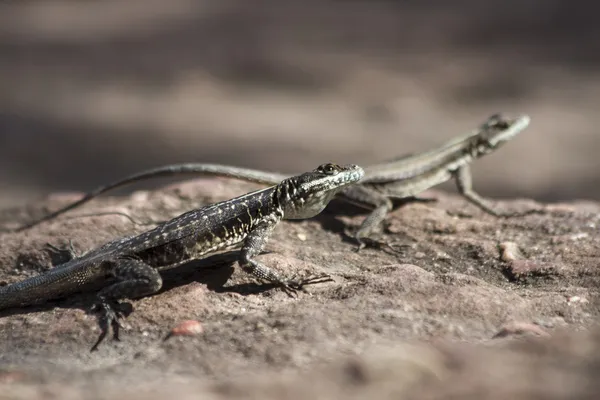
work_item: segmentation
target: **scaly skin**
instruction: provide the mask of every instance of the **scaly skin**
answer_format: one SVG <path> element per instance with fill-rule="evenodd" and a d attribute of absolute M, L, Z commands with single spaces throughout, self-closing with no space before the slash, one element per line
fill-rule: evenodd
<path fill-rule="evenodd" d="M 286 179 L 274 186 L 188 212 L 139 235 L 117 239 L 54 268 L 46 273 L 0 288 L 0 309 L 28 305 L 71 294 L 78 291 L 87 284 L 103 281 L 113 277 L 116 281 L 100 290 L 95 308 L 101 312 L 102 333 L 92 350 L 104 339 L 110 325 L 118 339 L 118 320 L 121 315 L 120 300 L 148 295 L 157 292 L 162 286 L 161 271 L 173 268 L 188 261 L 200 259 L 214 252 L 242 243 L 239 259 L 242 268 L 256 277 L 279 286 L 290 295 L 305 285 L 330 279 L 324 275 L 298 281 L 282 277 L 255 259 L 262 250 L 277 223 L 283 219 L 301 219 L 310 218 L 320 213 L 339 190 L 360 180 L 364 174 L 363 168 L 353 165 L 343 167 L 333 164 L 323 164 L 313 171 Z"/>
<path fill-rule="evenodd" d="M 341 191 L 337 196 L 349 202 L 373 209 L 355 233 L 360 249 L 365 246 L 365 240 L 378 230 L 386 215 L 393 207 L 392 200 L 411 198 L 425 190 L 454 178 L 460 193 L 470 202 L 485 212 L 498 217 L 521 216 L 541 211 L 533 210 L 523 213 L 503 213 L 495 208 L 473 190 L 471 180 L 470 163 L 476 159 L 494 151 L 524 130 L 529 125 L 530 119 L 526 114 L 512 119 L 496 113 L 490 117 L 475 130 L 467 135 L 456 138 L 429 152 L 402 157 L 365 168 L 365 175 L 360 184 L 351 186 Z M 216 164 L 189 163 L 172 165 L 156 168 L 132 175 L 124 179 L 99 188 L 85 195 L 82 199 L 18 229 L 20 231 L 56 217 L 85 203 L 95 197 L 114 188 L 145 179 L 156 177 L 190 174 L 216 175 L 267 184 L 275 184 L 288 176 L 283 174 Z"/>

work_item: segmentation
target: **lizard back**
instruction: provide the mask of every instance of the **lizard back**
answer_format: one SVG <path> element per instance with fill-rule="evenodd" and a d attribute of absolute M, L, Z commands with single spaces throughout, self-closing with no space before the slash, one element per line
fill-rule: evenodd
<path fill-rule="evenodd" d="M 197 259 L 209 253 L 230 247 L 244 240 L 247 235 L 259 222 L 272 219 L 271 223 L 276 223 L 283 218 L 283 211 L 279 206 L 275 193 L 275 188 L 271 187 L 253 192 L 233 199 L 217 203 L 200 209 L 187 212 L 144 233 L 133 238 L 127 243 L 123 243 L 126 253 L 150 263 L 158 269 L 169 268 L 191 259 Z"/>

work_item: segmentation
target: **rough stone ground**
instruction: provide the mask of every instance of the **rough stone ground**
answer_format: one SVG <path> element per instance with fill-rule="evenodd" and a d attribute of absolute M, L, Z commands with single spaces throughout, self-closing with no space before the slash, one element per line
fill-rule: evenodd
<path fill-rule="evenodd" d="M 134 311 L 127 319 L 121 342 L 106 341 L 95 354 L 88 351 L 99 331 L 94 317 L 86 314 L 94 295 L 82 295 L 38 307 L 0 313 L 0 399 L 59 399 L 250 398 L 353 398 L 496 399 L 517 398 L 574 399 L 595 398 L 600 392 L 600 331 L 594 326 L 599 314 L 598 287 L 600 275 L 600 204 L 588 202 L 546 205 L 527 200 L 501 201 L 500 206 L 514 211 L 543 206 L 545 214 L 513 219 L 498 219 L 484 214 L 456 195 L 433 191 L 423 194 L 438 201 L 404 204 L 387 217 L 384 238 L 394 241 L 396 252 L 385 248 L 370 248 L 356 254 L 345 230 L 357 228 L 365 213 L 336 202 L 314 220 L 280 223 L 261 260 L 287 274 L 330 273 L 336 282 L 317 285 L 295 298 L 255 282 L 237 268 L 230 253 L 168 274 L 162 293 L 133 301 Z M 89 249 L 113 238 L 143 230 L 118 215 L 93 217 L 63 218 L 23 233 L 0 235 L 0 282 L 15 282 L 49 267 L 48 255 L 41 250 L 46 242 L 64 246 L 71 238 L 76 249 Z M 137 192 L 127 198 L 103 198 L 76 213 L 117 210 L 128 212 L 139 219 L 171 217 L 198 205 L 230 198 L 258 186 L 224 179 L 201 179 L 173 185 L 154 192 Z M 72 200 L 74 195 L 63 195 L 26 207 L 4 211 L 0 216 L 0 225 L 8 226 Z M 203 334 L 163 339 L 172 328 L 189 319 L 201 322 Z M 519 250 L 504 250 L 507 242 L 515 243 Z"/>

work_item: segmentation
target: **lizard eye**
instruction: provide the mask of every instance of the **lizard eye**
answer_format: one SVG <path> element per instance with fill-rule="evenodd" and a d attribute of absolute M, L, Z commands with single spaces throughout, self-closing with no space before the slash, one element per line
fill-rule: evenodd
<path fill-rule="evenodd" d="M 509 122 L 499 114 L 494 114 L 487 120 L 486 124 L 485 124 L 488 129 L 490 128 L 494 128 L 505 129 L 509 128 Z"/>
<path fill-rule="evenodd" d="M 319 170 L 324 173 L 328 175 L 333 175 L 339 172 L 339 166 L 335 165 L 337 164 L 327 163 L 329 164 L 324 164 L 319 167 Z"/>

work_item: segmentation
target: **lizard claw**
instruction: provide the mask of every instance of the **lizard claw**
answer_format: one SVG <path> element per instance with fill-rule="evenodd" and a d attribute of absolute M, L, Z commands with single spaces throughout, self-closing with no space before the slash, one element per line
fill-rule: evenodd
<path fill-rule="evenodd" d="M 357 253 L 368 246 L 370 246 L 390 252 L 392 254 L 397 254 L 402 255 L 406 253 L 406 248 L 410 248 L 413 247 L 409 244 L 394 244 L 393 242 L 384 240 L 379 240 L 367 237 L 363 239 L 357 239 L 359 243 L 357 247 L 352 250 Z"/>
<path fill-rule="evenodd" d="M 120 341 L 119 332 L 123 327 L 119 320 L 123 317 L 127 317 L 127 313 L 119 302 L 115 302 L 112 304 L 105 300 L 101 300 L 92 307 L 91 311 L 95 313 L 99 314 L 99 323 L 101 330 L 101 332 L 97 340 L 90 350 L 90 353 L 96 351 L 99 345 L 105 338 L 108 332 L 109 328 L 112 328 L 113 334 L 113 340 Z"/>
<path fill-rule="evenodd" d="M 321 283 L 328 282 L 332 282 L 334 281 L 332 277 L 330 275 L 326 274 L 323 274 L 319 275 L 315 275 L 305 278 L 298 283 L 302 287 L 306 285 L 316 284 Z"/>
<path fill-rule="evenodd" d="M 290 297 L 294 298 L 297 297 L 297 289 L 293 286 L 287 283 L 283 283 L 281 287 L 282 291 Z"/>
<path fill-rule="evenodd" d="M 308 285 L 333 281 L 330 275 L 324 274 L 319 275 L 315 275 L 300 279 L 294 277 L 285 282 L 283 286 L 283 291 L 291 297 L 295 297 L 298 291 L 302 291 L 306 292 L 304 286 Z"/>

